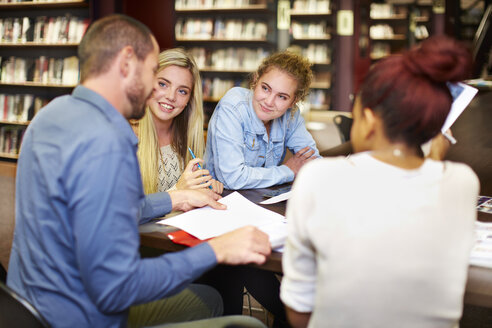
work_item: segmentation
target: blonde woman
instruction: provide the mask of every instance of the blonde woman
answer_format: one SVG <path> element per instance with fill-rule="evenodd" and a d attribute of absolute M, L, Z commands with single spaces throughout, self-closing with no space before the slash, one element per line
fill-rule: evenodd
<path fill-rule="evenodd" d="M 198 68 L 193 58 L 188 55 L 183 49 L 176 48 L 163 51 L 159 56 L 159 65 L 152 97 L 148 101 L 145 115 L 136 125 L 135 130 L 139 138 L 139 146 L 137 154 L 139 160 L 145 194 L 177 189 L 193 189 L 210 187 L 217 193 L 222 193 L 223 185 L 212 178 L 208 171 L 201 168 L 204 149 L 203 116 L 201 81 Z M 188 149 L 189 147 L 198 158 L 193 159 Z"/>

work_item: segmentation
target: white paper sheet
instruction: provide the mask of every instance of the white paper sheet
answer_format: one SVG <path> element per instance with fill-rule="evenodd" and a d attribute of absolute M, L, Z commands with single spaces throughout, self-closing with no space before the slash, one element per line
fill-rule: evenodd
<path fill-rule="evenodd" d="M 291 191 L 289 191 L 279 195 L 260 202 L 260 204 L 272 204 L 276 203 L 289 199 L 291 194 Z"/>
<path fill-rule="evenodd" d="M 466 84 L 460 82 L 456 83 L 448 83 L 448 88 L 449 88 L 453 98 L 453 102 L 449 113 L 440 132 L 445 133 L 452 125 L 461 114 L 471 101 L 479 89 L 477 89 Z"/>
<path fill-rule="evenodd" d="M 287 231 L 286 222 L 284 216 L 264 208 L 253 203 L 237 192 L 234 192 L 218 201 L 228 206 L 226 210 L 218 210 L 207 207 L 195 209 L 168 219 L 160 220 L 158 224 L 170 225 L 178 228 L 202 240 L 212 238 L 244 226 L 251 225 L 255 226 L 269 235 L 272 248 L 276 248 L 284 244 L 287 236 Z"/>
<path fill-rule="evenodd" d="M 470 260 L 470 264 L 474 265 L 487 267 L 492 268 L 492 223 L 479 222 L 475 222 L 475 226 L 476 242 L 471 252 Z"/>

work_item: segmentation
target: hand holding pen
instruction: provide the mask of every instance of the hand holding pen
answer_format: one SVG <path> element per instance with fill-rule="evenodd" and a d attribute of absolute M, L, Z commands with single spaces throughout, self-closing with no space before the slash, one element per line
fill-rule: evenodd
<path fill-rule="evenodd" d="M 210 186 L 210 181 L 212 178 L 208 171 L 202 169 L 198 167 L 203 160 L 198 158 L 189 161 L 182 173 L 176 184 L 176 188 L 180 190 L 189 189 L 199 189 Z"/>
<path fill-rule="evenodd" d="M 223 185 L 219 182 L 213 179 L 209 172 L 207 170 L 203 169 L 200 163 L 204 163 L 202 159 L 196 157 L 193 152 L 189 147 L 188 149 L 192 158 L 192 159 L 187 165 L 176 185 L 177 189 L 197 189 L 207 187 L 217 193 L 221 195 L 223 189 Z"/>

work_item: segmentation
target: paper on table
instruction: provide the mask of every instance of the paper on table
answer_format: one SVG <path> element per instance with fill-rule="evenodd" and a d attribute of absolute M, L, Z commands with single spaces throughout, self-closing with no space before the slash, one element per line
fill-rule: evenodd
<path fill-rule="evenodd" d="M 290 198 L 291 192 L 292 191 L 288 191 L 279 195 L 260 202 L 260 204 L 272 204 L 286 200 Z"/>
<path fill-rule="evenodd" d="M 492 223 L 477 222 L 475 222 L 475 226 L 476 242 L 471 252 L 470 260 L 470 264 L 474 265 L 487 267 L 492 268 Z"/>
<path fill-rule="evenodd" d="M 440 132 L 444 133 L 449 129 L 471 101 L 479 89 L 477 89 L 466 84 L 460 82 L 456 83 L 446 83 L 449 89 L 453 98 L 453 102 L 449 113 Z"/>
<path fill-rule="evenodd" d="M 284 216 L 264 208 L 253 203 L 237 192 L 234 192 L 218 201 L 228 206 L 226 210 L 218 210 L 207 207 L 195 209 L 168 219 L 158 221 L 159 224 L 170 225 L 185 231 L 194 236 L 202 240 L 212 238 L 247 225 L 253 225 L 269 235 L 270 241 L 272 248 L 276 248 L 284 244 L 287 236 L 287 231 L 286 222 Z"/>

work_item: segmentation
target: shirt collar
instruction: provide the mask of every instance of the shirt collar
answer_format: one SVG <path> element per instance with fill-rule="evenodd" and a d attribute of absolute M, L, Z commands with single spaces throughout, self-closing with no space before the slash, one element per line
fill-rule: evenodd
<path fill-rule="evenodd" d="M 72 93 L 73 97 L 89 103 L 99 110 L 123 135 L 132 145 L 137 146 L 138 140 L 129 123 L 123 115 L 102 96 L 98 93 L 82 85 L 78 85 Z"/>

